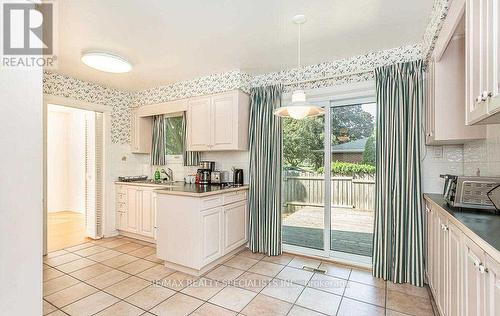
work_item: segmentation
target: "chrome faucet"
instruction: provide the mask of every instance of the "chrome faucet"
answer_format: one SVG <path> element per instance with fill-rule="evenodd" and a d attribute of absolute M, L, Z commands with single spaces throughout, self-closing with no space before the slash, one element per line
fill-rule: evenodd
<path fill-rule="evenodd" d="M 173 181 L 173 173 L 172 169 L 168 168 L 165 168 L 169 171 L 164 170 L 166 169 L 161 169 L 161 173 L 165 174 L 166 176 L 166 180 L 171 181 Z"/>

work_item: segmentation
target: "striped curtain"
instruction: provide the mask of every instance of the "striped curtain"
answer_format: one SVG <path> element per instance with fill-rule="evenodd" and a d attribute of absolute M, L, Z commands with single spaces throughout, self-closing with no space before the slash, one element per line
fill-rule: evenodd
<path fill-rule="evenodd" d="M 418 61 L 398 64 L 375 69 L 377 102 L 377 152 L 376 197 L 373 259 L 373 275 L 397 283 L 410 283 L 417 286 L 423 286 L 424 275 L 423 270 L 423 223 L 420 169 L 421 123 L 421 113 L 423 105 L 423 61 Z"/>
<path fill-rule="evenodd" d="M 166 165 L 166 121 L 164 115 L 157 115 L 153 116 L 152 139 L 151 160 L 151 164 L 159 166 L 160 165 Z"/>
<path fill-rule="evenodd" d="M 200 162 L 201 158 L 201 153 L 199 152 L 191 151 L 187 151 L 187 125 L 186 112 L 183 112 L 183 118 L 182 122 L 184 134 L 183 137 L 183 162 L 184 166 L 198 166 Z"/>
<path fill-rule="evenodd" d="M 282 131 L 280 118 L 273 115 L 273 110 L 281 106 L 281 99 L 283 88 L 282 84 L 273 86 L 252 88 L 251 93 L 250 124 L 249 128 L 250 148 L 250 163 L 249 178 L 250 182 L 249 197 L 249 209 L 250 213 L 249 228 L 249 248 L 254 252 L 258 252 L 273 256 L 280 255 L 282 251 L 281 222 L 281 176 L 282 154 Z"/>

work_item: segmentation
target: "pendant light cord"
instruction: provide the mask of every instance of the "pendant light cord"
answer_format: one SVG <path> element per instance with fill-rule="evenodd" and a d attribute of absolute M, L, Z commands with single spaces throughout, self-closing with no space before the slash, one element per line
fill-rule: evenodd
<path fill-rule="evenodd" d="M 301 66 L 301 23 L 299 23 L 298 26 L 298 68 L 300 72 Z"/>

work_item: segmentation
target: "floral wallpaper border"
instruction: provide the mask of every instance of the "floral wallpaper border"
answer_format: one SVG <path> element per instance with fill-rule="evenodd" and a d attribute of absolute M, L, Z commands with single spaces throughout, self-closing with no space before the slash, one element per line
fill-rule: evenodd
<path fill-rule="evenodd" d="M 313 81 L 300 85 L 301 88 L 308 89 L 327 87 L 354 82 L 361 82 L 373 79 L 373 70 L 377 67 L 419 59 L 422 55 L 422 44 L 413 44 L 395 48 L 366 54 L 349 58 L 307 66 L 300 70 L 294 69 L 254 76 L 245 73 L 238 70 L 206 76 L 165 86 L 158 87 L 136 92 L 127 92 L 104 87 L 94 83 L 87 82 L 56 73 L 44 72 L 43 87 L 44 93 L 72 98 L 84 101 L 107 105 L 112 107 L 112 119 L 111 134 L 113 143 L 125 144 L 130 142 L 130 122 L 131 108 L 144 105 L 159 103 L 196 96 L 217 93 L 237 89 L 249 92 L 251 87 L 279 83 L 285 83 L 287 91 L 291 91 L 299 85 L 288 84 L 296 81 L 311 80 Z M 337 78 L 325 80 L 321 78 L 338 75 Z M 353 72 L 364 72 L 354 75 L 348 75 Z"/>
<path fill-rule="evenodd" d="M 450 6 L 451 0 L 435 0 L 429 19 L 427 27 L 423 37 L 423 60 L 428 61 L 435 47 L 436 41 L 442 28 L 443 23 L 447 15 Z"/>

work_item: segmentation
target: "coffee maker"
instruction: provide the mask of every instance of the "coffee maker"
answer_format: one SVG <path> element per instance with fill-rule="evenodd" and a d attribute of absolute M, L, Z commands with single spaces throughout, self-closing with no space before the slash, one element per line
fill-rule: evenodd
<path fill-rule="evenodd" d="M 214 171 L 215 167 L 215 162 L 211 161 L 201 161 L 199 167 L 201 168 L 197 170 L 197 174 L 198 182 L 201 185 L 207 185 L 211 183 L 211 173 Z"/>

